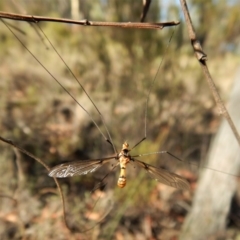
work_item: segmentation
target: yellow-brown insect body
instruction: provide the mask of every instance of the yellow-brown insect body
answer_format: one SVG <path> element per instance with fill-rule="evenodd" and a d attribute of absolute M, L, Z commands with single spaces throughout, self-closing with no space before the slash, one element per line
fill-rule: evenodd
<path fill-rule="evenodd" d="M 128 154 L 129 150 L 129 148 L 128 150 L 129 145 L 126 141 L 123 145 L 122 149 L 119 155 L 120 172 L 120 175 L 118 181 L 118 187 L 123 188 L 126 184 L 126 166 L 130 161 L 130 155 Z"/>

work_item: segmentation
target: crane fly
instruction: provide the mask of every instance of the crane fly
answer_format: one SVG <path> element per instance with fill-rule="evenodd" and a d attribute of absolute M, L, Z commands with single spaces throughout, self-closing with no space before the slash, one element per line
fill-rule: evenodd
<path fill-rule="evenodd" d="M 93 105 L 100 116 L 108 136 L 108 139 L 100 129 L 98 125 L 94 120 L 89 113 L 76 99 L 66 88 L 61 85 L 58 80 L 54 78 L 57 82 L 72 98 L 85 112 L 90 118 L 106 141 L 111 144 L 117 156 L 95 159 L 78 161 L 74 161 L 66 163 L 61 164 L 54 167 L 50 170 L 48 175 L 51 177 L 61 178 L 72 177 L 78 175 L 82 175 L 87 174 L 93 172 L 104 164 L 109 162 L 114 158 L 117 162 L 114 168 L 118 165 L 120 165 L 120 175 L 118 181 L 118 187 L 123 188 L 126 184 L 126 167 L 128 163 L 132 163 L 143 168 L 148 172 L 150 176 L 162 183 L 169 186 L 180 189 L 185 190 L 189 190 L 190 186 L 187 180 L 180 176 L 176 174 L 160 168 L 155 167 L 151 165 L 137 159 L 135 158 L 143 155 L 131 156 L 129 153 L 131 150 L 128 143 L 124 142 L 122 146 L 122 150 L 118 154 L 112 140 L 110 133 L 107 127 L 104 119 L 101 113 L 92 99 L 83 86 L 76 77 L 71 70 L 67 64 L 59 54 L 55 48 L 40 27 L 39 27 L 41 31 L 44 35 L 56 53 L 64 63 L 77 82 Z M 143 139 L 136 144 L 133 148 L 139 144 L 146 139 L 147 135 L 147 110 L 149 98 L 151 92 L 163 60 L 163 58 L 158 68 L 155 76 L 151 83 L 148 93 L 146 101 L 145 118 L 145 135 Z M 172 154 L 166 151 L 162 151 L 161 153 L 165 152 L 179 160 L 183 161 Z M 173 33 L 169 42 L 170 43 Z"/>
<path fill-rule="evenodd" d="M 123 188 L 126 184 L 126 170 L 127 164 L 131 163 L 142 168 L 146 170 L 151 177 L 166 185 L 179 189 L 186 190 L 190 188 L 188 181 L 182 177 L 176 174 L 163 169 L 155 167 L 135 158 L 143 156 L 139 155 L 131 156 L 130 153 L 129 144 L 126 142 L 123 143 L 121 151 L 118 153 L 115 148 L 110 134 L 107 128 L 103 117 L 96 105 L 92 99 L 83 86 L 74 74 L 48 38 L 39 25 L 36 25 L 45 37 L 53 49 L 67 68 L 88 98 L 100 116 L 108 136 L 108 138 L 106 137 L 96 122 L 89 113 L 76 99 L 51 73 L 35 56 L 21 41 L 14 33 L 10 30 L 23 46 L 33 57 L 45 70 L 82 109 L 90 118 L 101 134 L 107 142 L 111 144 L 115 152 L 115 156 L 108 157 L 88 160 L 82 160 L 69 162 L 58 165 L 49 170 L 48 176 L 52 177 L 61 178 L 72 177 L 78 175 L 82 175 L 87 174 L 93 172 L 99 168 L 103 165 L 109 162 L 114 159 L 118 162 L 114 166 L 120 165 L 120 175 L 118 181 L 118 187 Z M 135 145 L 132 149 L 146 139 L 147 135 L 147 109 L 148 105 L 149 97 L 154 85 L 157 76 L 162 63 L 161 61 L 154 78 L 151 82 L 146 101 L 145 115 L 144 119 L 145 125 L 145 135 L 143 139 Z M 172 154 L 166 151 L 158 152 L 159 153 L 167 153 L 179 160 L 180 160 Z M 170 44 L 171 37 L 169 42 Z"/>
<path fill-rule="evenodd" d="M 183 190 L 189 190 L 190 188 L 189 182 L 184 178 L 178 174 L 172 173 L 162 168 L 156 167 L 139 160 L 137 159 L 144 154 L 135 155 L 133 156 L 130 154 L 131 150 L 144 140 L 146 139 L 147 135 L 146 127 L 147 125 L 147 114 L 149 97 L 153 87 L 159 70 L 161 66 L 162 60 L 154 78 L 151 82 L 146 100 L 145 117 L 145 135 L 143 139 L 139 142 L 131 149 L 129 148 L 129 144 L 126 142 L 123 143 L 121 151 L 117 152 L 116 150 L 109 132 L 107 128 L 103 117 L 99 110 L 91 98 L 82 85 L 75 76 L 71 70 L 52 44 L 46 36 L 42 31 L 38 24 L 37 25 L 52 47 L 53 49 L 63 62 L 67 68 L 84 92 L 94 107 L 101 117 L 102 123 L 105 128 L 108 138 L 106 138 L 99 126 L 91 116 L 85 109 L 76 99 L 48 70 L 35 56 L 33 56 L 35 59 L 45 70 L 63 89 L 82 109 L 90 118 L 92 122 L 97 128 L 102 136 L 111 144 L 115 152 L 115 155 L 108 157 L 93 159 L 86 160 L 72 161 L 57 165 L 55 167 L 51 168 L 48 174 L 51 177 L 60 178 L 75 177 L 73 176 L 84 175 L 94 172 L 98 169 L 103 165 L 111 162 L 109 161 L 115 160 L 116 162 L 113 169 L 119 165 L 120 167 L 120 173 L 117 184 L 119 188 L 123 188 L 126 186 L 127 180 L 126 170 L 129 163 L 133 165 L 144 169 L 151 177 L 160 182 L 168 186 Z M 175 156 L 167 151 L 160 152 L 156 152 L 156 154 L 161 153 L 167 153 L 172 156 L 179 160 L 181 160 Z M 30 54 L 33 55 L 27 48 L 27 47 L 23 45 Z M 64 211 L 64 200 L 63 202 L 63 213 Z M 21 40 L 18 41 L 22 44 Z"/>
<path fill-rule="evenodd" d="M 147 171 L 151 177 L 166 185 L 179 189 L 185 190 L 189 190 L 190 187 L 188 181 L 182 177 L 174 173 L 168 171 L 161 168 L 158 168 L 139 160 L 135 158 L 142 155 L 131 156 L 129 153 L 130 151 L 128 142 L 124 142 L 122 146 L 122 150 L 116 156 L 96 159 L 89 160 L 75 161 L 70 162 L 61 164 L 54 167 L 49 171 L 49 176 L 59 178 L 73 177 L 74 176 L 87 174 L 93 172 L 99 168 L 103 165 L 110 162 L 114 158 L 117 162 L 115 166 L 120 165 L 120 174 L 118 180 L 118 187 L 123 188 L 126 184 L 126 170 L 127 164 L 132 163 L 139 166 Z"/>

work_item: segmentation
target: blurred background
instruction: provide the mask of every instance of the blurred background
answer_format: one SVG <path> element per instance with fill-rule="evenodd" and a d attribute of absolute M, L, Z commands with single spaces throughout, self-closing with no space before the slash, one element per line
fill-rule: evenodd
<path fill-rule="evenodd" d="M 192 200 L 201 168 L 198 166 L 204 166 L 211 139 L 217 132 L 221 119 L 199 65 L 194 56 L 186 30 L 182 13 L 178 1 L 155 1 L 151 3 L 146 22 L 173 21 L 182 21 L 177 27 L 160 30 L 145 30 L 96 27 L 85 27 L 49 22 L 39 23 L 42 29 L 92 98 L 103 116 L 116 148 L 120 151 L 123 143 L 126 139 L 131 147 L 144 137 L 144 119 L 146 98 L 151 84 L 162 61 L 154 86 L 149 99 L 147 125 L 147 139 L 136 148 L 132 154 L 137 154 L 167 150 L 185 161 L 181 162 L 165 154 L 149 156 L 141 160 L 158 167 L 163 167 L 188 179 L 191 185 L 191 192 L 185 192 L 165 186 L 151 179 L 144 170 L 129 166 L 127 170 L 128 185 L 123 189 L 117 189 L 118 170 L 110 173 L 106 181 L 106 187 L 91 191 L 111 169 L 111 165 L 102 167 L 98 171 L 88 175 L 60 180 L 65 196 L 68 222 L 71 227 L 78 229 L 94 228 L 84 233 L 69 232 L 64 226 L 60 199 L 53 179 L 48 177 L 47 172 L 40 164 L 1 142 L 0 171 L 0 235 L 2 239 L 177 239 L 186 215 L 191 209 Z M 1 22 L 0 69 L 1 76 L 0 87 L 0 122 L 1 136 L 12 140 L 17 144 L 43 160 L 47 165 L 52 166 L 67 161 L 98 158 L 114 154 L 112 147 L 104 139 L 89 117 L 26 50 L 6 27 Z M 212 1 L 190 0 L 188 5 L 197 34 L 209 59 L 208 65 L 223 100 L 227 102 L 234 78 L 239 67 L 240 41 L 239 32 L 240 26 L 239 1 Z M 140 20 L 142 9 L 142 1 L 76 1 L 48 0 L 36 1 L 23 0 L 19 1 L 0 1 L 0 11 L 33 15 L 101 21 L 135 22 Z M 106 136 L 107 133 L 96 110 L 61 60 L 35 25 L 24 22 L 7 20 L 6 21 L 28 49 L 32 52 L 91 115 Z M 239 225 L 232 221 L 230 226 L 236 233 Z M 168 43 L 174 30 L 174 34 L 168 48 Z"/>

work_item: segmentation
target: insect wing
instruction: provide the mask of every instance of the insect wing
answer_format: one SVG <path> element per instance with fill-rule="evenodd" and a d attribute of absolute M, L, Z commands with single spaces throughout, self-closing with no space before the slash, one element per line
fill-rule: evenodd
<path fill-rule="evenodd" d="M 54 167 L 50 170 L 48 175 L 51 177 L 61 178 L 72 177 L 78 175 L 82 175 L 87 174 L 93 172 L 104 164 L 110 162 L 110 160 L 114 159 L 114 157 L 109 157 L 107 158 L 97 159 L 89 160 L 85 160 L 70 162 L 61 164 Z"/>
<path fill-rule="evenodd" d="M 180 176 L 174 173 L 168 172 L 168 171 L 161 168 L 157 168 L 151 165 L 145 163 L 136 159 L 133 159 L 133 163 L 140 166 L 146 170 L 150 175 L 152 177 L 158 181 L 166 185 L 179 189 L 185 190 L 189 190 L 190 188 L 189 182 L 187 180 Z"/>

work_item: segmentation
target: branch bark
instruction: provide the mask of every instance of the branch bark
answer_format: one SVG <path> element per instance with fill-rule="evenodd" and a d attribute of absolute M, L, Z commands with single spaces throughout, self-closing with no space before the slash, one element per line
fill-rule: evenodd
<path fill-rule="evenodd" d="M 180 239 L 194 239 L 199 240 L 206 239 L 220 231 L 224 231 L 226 227 L 226 221 L 232 198 L 236 189 L 236 181 L 233 175 L 238 175 L 240 162 L 240 156 L 239 152 L 240 138 L 237 129 L 232 120 L 218 92 L 207 65 L 207 56 L 203 51 L 201 45 L 196 36 L 188 9 L 186 0 L 180 0 L 181 5 L 186 21 L 189 37 L 197 59 L 201 66 L 206 79 L 220 113 L 225 117 L 212 144 L 208 158 L 209 162 L 207 167 L 214 169 L 216 165 L 218 172 L 205 169 L 201 174 L 191 211 L 188 215 L 184 223 L 181 234 Z M 230 97 L 229 108 L 233 118 L 237 125 L 238 129 L 240 129 L 240 115 L 238 108 L 240 98 L 239 94 L 240 88 L 240 70 L 238 75 Z M 229 175 L 220 172 L 229 172 Z"/>
<path fill-rule="evenodd" d="M 211 92 L 212 92 L 213 96 L 219 110 L 219 114 L 223 115 L 227 121 L 234 134 L 237 140 L 240 147 L 240 137 L 238 132 L 226 108 L 222 100 L 210 73 L 206 62 L 207 60 L 207 55 L 203 52 L 202 47 L 196 36 L 196 35 L 187 6 L 186 0 L 180 0 L 181 5 L 183 13 L 185 18 L 189 36 L 196 57 L 201 66 Z"/>
<path fill-rule="evenodd" d="M 84 26 L 91 26 L 112 27 L 130 28 L 147 29 L 162 29 L 165 27 L 169 27 L 174 26 L 180 24 L 180 22 L 176 21 L 163 22 L 153 23 L 129 22 L 121 23 L 123 22 L 104 22 L 90 21 L 86 19 L 82 20 L 76 20 L 60 18 L 55 18 L 38 16 L 19 14 L 4 12 L 0 12 L 0 18 L 10 19 L 12 20 L 21 21 L 32 22 L 36 23 L 45 21 L 50 22 L 58 22 L 76 24 Z"/>

